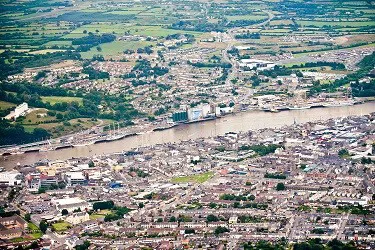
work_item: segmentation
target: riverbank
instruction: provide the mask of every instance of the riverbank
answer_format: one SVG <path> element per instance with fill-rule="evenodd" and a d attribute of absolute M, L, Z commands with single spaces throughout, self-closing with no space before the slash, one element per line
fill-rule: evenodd
<path fill-rule="evenodd" d="M 19 155 L 15 155 L 0 158 L 0 166 L 8 169 L 12 169 L 19 163 L 22 165 L 34 163 L 41 160 L 65 160 L 74 157 L 91 157 L 96 155 L 109 154 L 117 152 L 126 151 L 143 146 L 149 146 L 164 143 L 171 143 L 186 140 L 219 135 L 229 132 L 237 132 L 263 128 L 271 128 L 280 127 L 293 124 L 294 122 L 301 123 L 312 121 L 343 117 L 355 115 L 364 115 L 375 111 L 375 102 L 368 102 L 366 103 L 349 106 L 307 109 L 301 110 L 288 110 L 276 113 L 259 111 L 240 112 L 232 115 L 228 115 L 220 119 L 211 120 L 199 123 L 182 124 L 166 130 L 149 132 L 134 136 L 124 138 L 116 141 L 104 142 L 83 147 L 61 149 L 57 151 L 35 152 Z"/>

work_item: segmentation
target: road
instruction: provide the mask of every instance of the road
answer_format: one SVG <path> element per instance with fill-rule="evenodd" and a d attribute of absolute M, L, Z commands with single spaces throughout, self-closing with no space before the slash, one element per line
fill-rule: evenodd
<path fill-rule="evenodd" d="M 268 14 L 268 18 L 266 21 L 256 24 L 245 27 L 238 27 L 230 29 L 227 32 L 230 37 L 230 39 L 226 48 L 222 53 L 223 60 L 227 62 L 232 64 L 232 67 L 229 73 L 225 83 L 226 85 L 231 86 L 231 80 L 237 78 L 238 74 L 239 68 L 238 62 L 234 59 L 236 58 L 231 58 L 228 52 L 235 44 L 237 41 L 235 38 L 235 34 L 238 30 L 242 29 L 251 28 L 257 28 L 265 25 L 271 21 L 274 17 L 274 13 L 273 15 L 270 11 L 263 11 Z"/>
<path fill-rule="evenodd" d="M 339 228 L 337 232 L 337 237 L 339 240 L 343 240 L 345 239 L 345 235 L 344 233 L 347 222 L 349 218 L 349 214 L 350 216 L 349 212 L 348 214 L 343 214 L 341 220 Z"/>

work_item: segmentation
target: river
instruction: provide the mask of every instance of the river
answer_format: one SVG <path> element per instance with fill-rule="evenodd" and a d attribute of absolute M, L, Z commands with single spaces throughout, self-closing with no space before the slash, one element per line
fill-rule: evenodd
<path fill-rule="evenodd" d="M 142 146 L 148 146 L 163 143 L 207 137 L 221 135 L 227 132 L 236 132 L 260 129 L 263 128 L 275 128 L 293 124 L 294 120 L 298 123 L 336 118 L 354 115 L 364 115 L 375 111 L 375 102 L 370 102 L 352 106 L 322 108 L 318 108 L 302 110 L 294 110 L 284 111 L 277 113 L 272 113 L 260 111 L 252 111 L 239 113 L 226 116 L 219 119 L 197 123 L 185 124 L 166 130 L 147 133 L 140 135 L 129 137 L 116 141 L 97 144 L 84 147 L 68 148 L 55 151 L 27 153 L 20 155 L 14 155 L 0 158 L 0 166 L 8 169 L 12 169 L 19 163 L 22 165 L 31 164 L 43 159 L 54 160 L 65 160 L 74 157 L 85 157 L 112 153 L 130 150 Z"/>

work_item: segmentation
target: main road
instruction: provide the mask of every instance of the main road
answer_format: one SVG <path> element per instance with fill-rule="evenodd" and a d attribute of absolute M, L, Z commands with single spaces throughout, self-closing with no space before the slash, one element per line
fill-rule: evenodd
<path fill-rule="evenodd" d="M 187 140 L 220 135 L 229 132 L 236 132 L 254 130 L 264 128 L 278 128 L 287 125 L 292 125 L 294 122 L 301 123 L 326 119 L 344 117 L 354 115 L 364 115 L 375 111 L 375 102 L 369 102 L 367 103 L 351 106 L 297 110 L 284 111 L 277 113 L 272 113 L 260 111 L 253 111 L 243 112 L 225 116 L 219 119 L 202 122 L 181 125 L 167 130 L 160 131 L 156 131 L 122 139 L 121 140 L 91 145 L 86 147 L 68 148 L 54 151 L 27 153 L 20 155 L 14 155 L 6 157 L 0 157 L 0 166 L 8 169 L 12 169 L 19 163 L 22 165 L 35 163 L 40 160 L 66 160 L 75 157 L 87 157 L 131 150 L 140 147 L 149 146 L 164 143 L 172 143 Z"/>
<path fill-rule="evenodd" d="M 228 52 L 235 44 L 237 41 L 235 38 L 235 32 L 241 29 L 252 28 L 258 28 L 263 26 L 267 24 L 274 18 L 274 14 L 273 14 L 269 11 L 263 11 L 267 13 L 268 17 L 268 19 L 260 23 L 255 24 L 245 27 L 238 27 L 230 29 L 227 32 L 230 38 L 227 45 L 226 49 L 222 51 L 223 60 L 227 62 L 232 64 L 232 67 L 227 77 L 226 81 L 226 85 L 230 86 L 231 84 L 231 80 L 236 78 L 239 69 L 238 66 L 238 62 L 233 58 L 231 58 Z"/>

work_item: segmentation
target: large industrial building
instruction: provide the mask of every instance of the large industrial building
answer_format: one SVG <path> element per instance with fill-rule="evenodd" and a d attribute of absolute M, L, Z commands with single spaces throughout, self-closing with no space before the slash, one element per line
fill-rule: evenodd
<path fill-rule="evenodd" d="M 186 109 L 179 112 L 174 113 L 172 116 L 174 122 L 198 121 L 207 118 L 214 117 L 215 115 L 215 107 L 209 104 L 200 104 L 198 105 L 199 106 L 186 108 Z"/>
<path fill-rule="evenodd" d="M 56 199 L 52 199 L 51 202 L 57 207 L 55 208 L 59 211 L 63 211 L 61 210 L 66 209 L 69 211 L 67 212 L 72 212 L 75 210 L 80 209 L 81 211 L 88 210 L 92 209 L 92 205 L 84 200 L 78 197 L 72 197 L 70 198 Z"/>
<path fill-rule="evenodd" d="M 241 68 L 247 70 L 245 69 L 253 70 L 255 69 L 260 71 L 263 70 L 273 69 L 276 65 L 275 63 L 268 61 L 253 59 L 241 59 L 239 65 Z"/>
<path fill-rule="evenodd" d="M 29 105 L 25 102 L 16 107 L 14 111 L 10 111 L 12 112 L 6 116 L 5 119 L 11 120 L 15 120 L 19 117 L 21 116 L 25 116 L 28 110 L 29 110 L 28 106 Z"/>
<path fill-rule="evenodd" d="M 11 187 L 16 186 L 20 186 L 22 182 L 22 176 L 20 172 L 13 170 L 13 171 L 0 172 L 0 187 L 6 187 L 10 186 Z"/>

